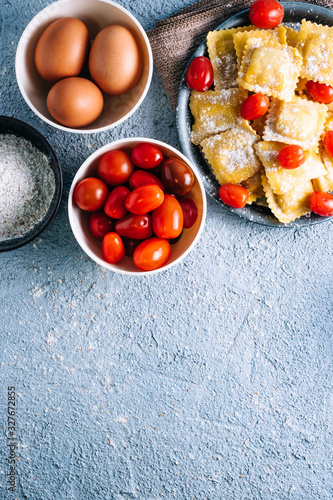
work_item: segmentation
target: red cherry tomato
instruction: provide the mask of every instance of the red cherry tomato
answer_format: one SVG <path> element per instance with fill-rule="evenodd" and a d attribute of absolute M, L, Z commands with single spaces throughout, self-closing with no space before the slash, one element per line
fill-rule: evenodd
<path fill-rule="evenodd" d="M 125 255 L 130 256 L 128 257 L 133 257 L 134 252 L 137 247 L 143 240 L 139 239 L 135 239 L 124 237 L 122 237 L 122 239 L 125 249 Z"/>
<path fill-rule="evenodd" d="M 254 120 L 263 116 L 267 112 L 269 105 L 269 98 L 263 94 L 259 93 L 257 94 L 253 94 L 243 101 L 241 108 L 241 115 L 244 119 L 249 120 Z"/>
<path fill-rule="evenodd" d="M 172 239 L 168 239 L 168 240 L 171 246 L 172 245 L 178 243 L 178 242 L 181 238 L 183 233 L 183 230 L 178 237 Z"/>
<path fill-rule="evenodd" d="M 163 161 L 164 160 L 168 158 L 164 156 L 162 161 L 157 167 L 150 169 L 149 168 L 149 173 L 151 173 L 157 177 L 159 180 L 161 177 L 161 168 Z"/>
<path fill-rule="evenodd" d="M 130 193 L 130 191 L 127 187 L 123 186 L 116 186 L 110 193 L 105 203 L 104 210 L 106 214 L 110 217 L 114 219 L 120 219 L 127 214 L 127 210 L 125 206 L 126 199 Z"/>
<path fill-rule="evenodd" d="M 131 157 L 133 163 L 137 166 L 141 168 L 148 169 L 157 167 L 161 162 L 163 158 L 162 152 L 160 150 L 156 145 L 149 143 L 140 143 L 134 147 Z"/>
<path fill-rule="evenodd" d="M 134 170 L 134 166 L 131 161 L 128 155 L 124 151 L 120 150 L 113 150 L 104 154 L 100 159 L 98 163 L 97 169 L 99 177 L 110 186 L 116 186 L 121 185 L 127 183 Z"/>
<path fill-rule="evenodd" d="M 105 235 L 103 239 L 102 246 L 102 254 L 104 259 L 109 263 L 113 264 L 119 262 L 125 255 L 125 249 L 121 238 L 118 234 L 114 232 L 110 232 Z"/>
<path fill-rule="evenodd" d="M 164 191 L 164 187 L 161 181 L 153 174 L 149 171 L 143 170 L 136 170 L 131 176 L 129 180 L 129 183 L 130 189 L 134 190 L 135 188 L 148 185 L 153 185 L 155 184 L 160 187 L 161 190 Z"/>
<path fill-rule="evenodd" d="M 100 211 L 92 213 L 90 217 L 89 228 L 92 235 L 98 240 L 102 240 L 106 233 L 112 232 L 114 229 L 114 221 L 107 216 L 101 209 Z"/>
<path fill-rule="evenodd" d="M 183 226 L 183 214 L 182 209 L 177 199 L 171 195 L 167 194 L 164 196 L 164 200 L 162 204 L 152 212 L 152 220 L 153 230 L 157 237 L 161 238 L 170 239 L 176 238 L 182 232 Z"/>
<path fill-rule="evenodd" d="M 321 192 L 314 192 L 310 197 L 309 204 L 312 211 L 321 216 L 333 216 L 333 195 L 329 193 Z"/>
<path fill-rule="evenodd" d="M 331 157 L 333 157 L 333 131 L 330 130 L 326 132 L 324 139 L 324 144 L 327 154 Z"/>
<path fill-rule="evenodd" d="M 305 155 L 304 151 L 302 147 L 298 145 L 288 145 L 280 150 L 278 156 L 278 160 L 281 166 L 286 169 L 293 169 L 297 168 L 302 165 L 305 161 Z"/>
<path fill-rule="evenodd" d="M 135 250 L 133 256 L 133 261 L 136 267 L 141 270 L 145 271 L 149 271 L 160 268 L 166 264 L 170 257 L 171 253 L 171 248 L 169 243 L 167 240 L 154 237 L 146 240 L 139 244 Z"/>
<path fill-rule="evenodd" d="M 214 74 L 212 65 L 210 60 L 204 56 L 200 56 L 193 59 L 190 63 L 188 67 L 185 75 L 185 79 L 187 84 L 189 88 L 202 92 L 207 91 L 211 86 L 213 82 L 214 78 Z"/>
<path fill-rule="evenodd" d="M 179 200 L 183 213 L 183 227 L 187 229 L 191 228 L 193 226 L 197 219 L 198 215 L 198 209 L 196 204 L 194 200 L 190 198 L 184 198 Z"/>
<path fill-rule="evenodd" d="M 246 205 L 249 195 L 248 191 L 242 186 L 235 184 L 223 184 L 219 189 L 219 195 L 222 201 L 228 205 L 237 208 L 242 208 Z"/>
<path fill-rule="evenodd" d="M 194 184 L 195 179 L 192 171 L 185 162 L 179 159 L 175 158 L 168 158 L 162 165 L 161 169 L 161 173 L 162 181 L 165 187 L 173 194 L 179 196 L 183 196 L 191 190 Z"/>
<path fill-rule="evenodd" d="M 314 100 L 320 103 L 328 104 L 332 102 L 333 100 L 333 87 L 329 85 L 324 84 L 310 80 L 306 84 L 306 86 L 307 90 Z"/>
<path fill-rule="evenodd" d="M 275 0 L 256 0 L 251 6 L 249 12 L 249 18 L 252 24 L 260 28 L 265 29 L 269 29 L 274 28 L 279 25 L 282 21 L 284 16 L 284 10 L 281 4 Z"/>
<path fill-rule="evenodd" d="M 119 235 L 134 239 L 145 239 L 151 237 L 153 232 L 152 227 L 152 219 L 150 213 L 145 215 L 128 215 L 117 221 L 115 225 L 115 230 Z"/>
<path fill-rule="evenodd" d="M 79 207 L 83 210 L 91 212 L 97 211 L 102 208 L 108 195 L 109 190 L 106 184 L 102 180 L 93 177 L 89 177 L 82 180 L 76 187 L 74 191 L 74 197 L 75 201 Z"/>
<path fill-rule="evenodd" d="M 164 198 L 164 194 L 162 190 L 156 185 L 150 185 L 146 186 L 142 186 L 135 189 L 129 194 L 126 200 L 125 205 L 126 209 L 132 213 L 138 215 L 145 214 L 155 209 L 163 203 Z"/>

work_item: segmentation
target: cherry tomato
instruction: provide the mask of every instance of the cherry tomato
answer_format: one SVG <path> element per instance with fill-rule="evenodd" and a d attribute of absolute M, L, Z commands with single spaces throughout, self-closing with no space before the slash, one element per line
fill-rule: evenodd
<path fill-rule="evenodd" d="M 150 185 L 146 186 L 142 186 L 135 189 L 129 194 L 126 200 L 125 205 L 126 209 L 132 213 L 138 215 L 145 214 L 155 209 L 163 203 L 164 198 L 164 194 L 162 190 L 156 185 Z"/>
<path fill-rule="evenodd" d="M 319 215 L 324 216 L 333 216 L 333 195 L 329 193 L 321 192 L 314 192 L 310 197 L 309 204 L 312 211 Z"/>
<path fill-rule="evenodd" d="M 162 165 L 161 169 L 161 173 L 162 181 L 165 187 L 173 194 L 178 196 L 182 196 L 189 192 L 192 188 L 195 180 L 194 175 L 192 171 L 185 162 L 179 159 L 175 158 L 168 158 Z"/>
<path fill-rule="evenodd" d="M 214 78 L 213 68 L 210 60 L 204 56 L 200 56 L 193 59 L 190 63 L 188 67 L 185 75 L 185 79 L 187 84 L 189 88 L 202 92 L 207 91 L 211 86 L 213 82 Z"/>
<path fill-rule="evenodd" d="M 167 240 L 154 237 L 146 240 L 139 244 L 135 250 L 133 256 L 133 261 L 136 267 L 141 270 L 145 271 L 149 271 L 160 268 L 166 264 L 170 257 L 171 253 L 171 248 L 169 243 Z"/>
<path fill-rule="evenodd" d="M 153 174 L 149 171 L 143 170 L 136 170 L 131 176 L 129 180 L 129 183 L 130 189 L 134 190 L 135 188 L 143 186 L 157 184 L 155 185 L 159 186 L 162 191 L 164 191 L 164 187 L 161 181 Z"/>
<path fill-rule="evenodd" d="M 120 219 L 127 214 L 127 210 L 125 206 L 126 199 L 130 193 L 130 191 L 127 187 L 123 186 L 116 186 L 110 193 L 105 203 L 104 210 L 106 214 L 110 217 L 114 219 Z"/>
<path fill-rule="evenodd" d="M 79 207 L 83 210 L 91 212 L 97 211 L 102 208 L 108 195 L 109 190 L 106 184 L 101 180 L 97 178 L 89 177 L 82 180 L 76 187 L 74 191 L 74 197 L 75 201 Z"/>
<path fill-rule="evenodd" d="M 98 163 L 97 169 L 99 177 L 110 186 L 116 186 L 121 185 L 127 183 L 134 170 L 134 166 L 129 157 L 124 151 L 120 150 L 111 150 L 103 155 L 100 159 Z"/>
<path fill-rule="evenodd" d="M 284 16 L 284 10 L 281 4 L 275 0 L 256 0 L 251 6 L 249 12 L 249 18 L 252 24 L 260 28 L 265 29 L 269 29 L 274 28 L 279 25 L 282 21 Z"/>
<path fill-rule="evenodd" d="M 177 237 L 172 239 L 168 239 L 168 240 L 171 246 L 172 245 L 178 243 L 178 242 L 181 238 L 183 233 L 183 230 L 178 237 L 177 235 Z"/>
<path fill-rule="evenodd" d="M 228 205 L 237 208 L 242 208 L 246 205 L 249 195 L 248 191 L 242 186 L 235 184 L 223 184 L 219 189 L 219 195 L 222 201 Z"/>
<path fill-rule="evenodd" d="M 164 196 L 164 200 L 162 204 L 152 212 L 152 222 L 153 230 L 157 237 L 161 238 L 170 239 L 176 238 L 182 231 L 183 227 L 183 214 L 182 209 L 177 199 L 171 195 L 167 194 Z"/>
<path fill-rule="evenodd" d="M 161 162 L 163 158 L 162 152 L 160 150 L 156 145 L 148 143 L 140 143 L 134 147 L 131 157 L 133 163 L 137 166 L 141 168 L 148 169 L 157 167 Z"/>
<path fill-rule="evenodd" d="M 302 165 L 305 161 L 305 155 L 304 151 L 302 147 L 298 145 L 288 145 L 280 150 L 278 156 L 278 160 L 281 166 L 286 169 L 293 169 L 297 168 Z"/>
<path fill-rule="evenodd" d="M 196 221 L 198 216 L 198 209 L 196 204 L 194 200 L 189 198 L 184 198 L 179 200 L 183 213 L 183 227 L 187 229 L 188 229 L 192 227 Z"/>
<path fill-rule="evenodd" d="M 324 144 L 327 154 L 331 157 L 333 157 L 333 131 L 330 130 L 326 132 L 324 139 Z"/>
<path fill-rule="evenodd" d="M 267 112 L 269 105 L 269 98 L 263 94 L 259 93 L 257 94 L 253 94 L 243 101 L 241 108 L 241 115 L 244 119 L 249 120 L 254 120 L 263 116 Z"/>
<path fill-rule="evenodd" d="M 122 237 L 122 239 L 125 249 L 125 255 L 130 256 L 128 257 L 133 257 L 134 252 L 137 247 L 143 240 L 139 239 L 135 239 L 124 237 Z"/>
<path fill-rule="evenodd" d="M 157 167 L 150 169 L 149 168 L 149 173 L 151 173 L 157 177 L 159 180 L 161 177 L 161 168 L 163 161 L 164 160 L 168 158 L 164 156 L 162 161 Z"/>
<path fill-rule="evenodd" d="M 102 254 L 104 259 L 109 263 L 113 264 L 119 262 L 125 255 L 125 250 L 124 245 L 121 238 L 118 234 L 114 232 L 110 232 L 105 235 L 103 239 L 102 246 Z"/>
<path fill-rule="evenodd" d="M 333 87 L 329 85 L 324 84 L 310 80 L 306 84 L 306 86 L 307 90 L 314 100 L 320 103 L 328 104 L 332 102 L 333 100 Z"/>
<path fill-rule="evenodd" d="M 114 221 L 105 214 L 103 210 L 100 211 L 92 213 L 90 217 L 89 228 L 92 235 L 98 240 L 102 240 L 106 233 L 114 231 Z"/>
<path fill-rule="evenodd" d="M 145 215 L 128 215 L 117 221 L 115 225 L 115 230 L 119 235 L 134 239 L 145 239 L 151 237 L 153 232 L 152 227 L 152 219 L 150 213 Z"/>

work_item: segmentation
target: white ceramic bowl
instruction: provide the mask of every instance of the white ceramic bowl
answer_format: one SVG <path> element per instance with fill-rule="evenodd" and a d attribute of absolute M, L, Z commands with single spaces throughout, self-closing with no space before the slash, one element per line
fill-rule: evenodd
<path fill-rule="evenodd" d="M 147 93 L 151 82 L 153 67 L 152 53 L 149 41 L 143 28 L 133 15 L 121 6 L 111 1 L 103 0 L 60 0 L 51 4 L 38 13 L 27 26 L 22 35 L 17 48 L 15 65 L 17 82 L 24 99 L 33 111 L 43 120 L 49 124 L 61 130 L 78 133 L 91 133 L 98 132 L 112 128 L 127 119 L 140 105 Z M 34 54 L 37 43 L 43 31 L 54 21 L 63 17 L 73 17 L 78 18 L 86 24 L 92 41 L 99 31 L 110 24 L 119 24 L 129 29 L 135 37 L 140 48 L 143 62 L 143 68 L 141 76 L 135 87 L 125 94 L 118 96 L 108 96 L 104 94 L 104 107 L 101 116 L 88 126 L 76 129 L 63 126 L 53 119 L 47 109 L 46 100 L 49 91 L 53 84 L 44 80 L 37 72 L 34 61 Z"/>
<path fill-rule="evenodd" d="M 108 270 L 129 275 L 150 275 L 166 270 L 183 259 L 190 251 L 198 240 L 203 229 L 206 216 L 206 197 L 204 187 L 197 168 L 192 164 L 188 160 L 185 156 L 176 149 L 165 143 L 153 139 L 141 138 L 130 138 L 115 141 L 104 146 L 92 154 L 82 165 L 75 176 L 71 186 L 68 202 L 68 211 L 70 224 L 74 235 L 77 241 L 86 254 L 97 263 Z M 198 208 L 198 217 L 194 225 L 189 229 L 184 229 L 180 240 L 175 244 L 171 244 L 171 256 L 168 262 L 164 267 L 151 271 L 141 271 L 135 267 L 132 258 L 126 256 L 123 260 L 116 264 L 109 264 L 103 259 L 101 249 L 102 243 L 92 236 L 89 230 L 89 224 L 90 214 L 80 209 L 76 204 L 73 198 L 75 186 L 83 179 L 90 176 L 96 176 L 97 172 L 97 165 L 100 158 L 109 151 L 116 149 L 122 149 L 129 152 L 140 142 L 148 142 L 159 147 L 163 154 L 168 157 L 177 158 L 183 160 L 192 170 L 195 177 L 195 183 L 192 189 L 186 196 L 194 200 Z"/>

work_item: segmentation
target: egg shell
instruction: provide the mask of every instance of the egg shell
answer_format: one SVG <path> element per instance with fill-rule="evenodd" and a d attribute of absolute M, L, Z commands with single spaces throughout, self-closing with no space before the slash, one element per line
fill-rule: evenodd
<path fill-rule="evenodd" d="M 59 19 L 50 24 L 42 34 L 37 43 L 35 51 L 35 63 L 38 73 L 45 79 L 52 82 L 56 82 L 63 78 L 79 75 L 87 59 L 90 44 L 90 40 L 88 30 L 84 23 L 78 19 L 69 17 Z"/>
<path fill-rule="evenodd" d="M 50 90 L 47 97 L 47 107 L 52 117 L 63 125 L 73 128 L 79 128 L 88 125 L 97 119 L 102 112 L 104 103 L 103 96 L 99 88 L 92 81 L 79 77 L 70 77 L 57 82 Z"/>
<path fill-rule="evenodd" d="M 133 88 L 139 80 L 142 69 L 142 60 L 139 48 L 135 38 L 131 32 L 125 27 L 118 25 L 110 25 L 101 30 L 96 37 L 92 45 L 89 56 L 89 70 L 92 78 L 103 92 L 110 95 L 119 95 L 127 92 Z"/>

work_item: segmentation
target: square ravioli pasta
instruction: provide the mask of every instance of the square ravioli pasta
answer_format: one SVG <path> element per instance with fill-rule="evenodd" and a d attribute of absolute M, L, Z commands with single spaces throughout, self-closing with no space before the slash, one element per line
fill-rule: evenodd
<path fill-rule="evenodd" d="M 194 121 L 191 134 L 191 141 L 197 145 L 205 138 L 219 133 L 231 128 L 239 123 L 241 119 L 240 111 L 242 102 L 247 96 L 247 92 L 237 88 L 218 91 L 208 91 L 204 92 L 192 91 L 190 98 L 190 108 Z"/>
<path fill-rule="evenodd" d="M 280 222 L 288 223 L 311 212 L 308 199 L 314 190 L 324 192 L 333 191 L 333 159 L 327 153 L 324 146 L 324 137 L 327 130 L 333 130 L 333 103 L 326 105 L 318 102 L 308 93 L 307 82 L 311 80 L 333 85 L 333 55 L 333 29 L 303 20 L 300 32 L 288 26 L 280 25 L 273 29 L 264 30 L 251 26 L 209 32 L 207 39 L 207 46 L 214 72 L 214 90 L 206 93 L 192 92 L 189 102 L 194 120 L 190 141 L 199 146 L 206 161 L 210 166 L 218 182 L 222 185 L 228 183 L 239 184 L 246 188 L 249 194 L 247 203 L 267 206 Z M 244 120 L 241 115 L 241 103 L 252 93 L 262 93 L 271 99 L 269 109 L 263 116 L 251 121 Z M 306 162 L 294 169 L 284 169 L 278 161 L 278 152 L 287 145 L 297 145 L 303 148 Z"/>
<path fill-rule="evenodd" d="M 312 183 L 315 190 L 316 191 L 328 192 L 329 191 L 333 192 L 333 158 L 328 155 L 325 149 L 322 144 L 320 150 L 320 154 L 321 158 L 324 168 L 324 172 L 320 175 L 312 180 Z"/>
<path fill-rule="evenodd" d="M 265 38 L 250 38 L 247 42 L 244 48 L 244 52 L 241 65 L 239 70 L 238 83 L 243 88 L 256 93 L 261 93 L 286 101 L 291 101 L 294 95 L 294 91 L 298 81 L 302 60 L 298 52 L 295 48 L 285 45 L 279 43 L 267 37 Z"/>
<path fill-rule="evenodd" d="M 333 113 L 329 111 L 325 124 L 324 131 L 322 135 L 322 140 L 319 145 L 320 157 L 326 171 L 321 175 L 314 179 L 312 181 L 315 191 L 329 192 L 327 191 L 333 192 L 333 158 L 328 154 L 324 145 L 324 136 L 327 131 L 333 131 Z"/>
<path fill-rule="evenodd" d="M 262 182 L 268 206 L 278 220 L 283 223 L 288 223 L 310 212 L 309 203 L 309 199 L 314 190 L 311 181 L 307 181 L 300 183 L 292 190 L 280 195 L 274 193 L 266 176 L 262 175 Z"/>
<path fill-rule="evenodd" d="M 233 35 L 233 41 L 237 58 L 238 69 L 241 65 L 244 53 L 244 49 L 249 39 L 255 39 L 272 40 L 284 45 L 286 44 L 286 28 L 280 25 L 274 29 L 266 30 L 261 30 L 257 29 L 253 26 L 249 27 L 253 29 L 246 31 L 239 31 Z"/>
<path fill-rule="evenodd" d="M 214 77 L 214 86 L 215 90 L 220 90 L 234 87 L 238 87 L 237 79 L 238 73 L 237 58 L 233 40 L 234 35 L 240 32 L 253 30 L 255 26 L 245 26 L 247 27 L 242 27 L 208 32 L 207 38 L 207 46 L 209 57 L 213 67 Z"/>
<path fill-rule="evenodd" d="M 296 46 L 302 58 L 301 77 L 306 79 L 315 81 L 326 84 L 333 85 L 333 27 L 319 25 L 303 19 L 301 25 Z"/>
<path fill-rule="evenodd" d="M 264 173 L 264 169 L 260 169 L 257 173 L 245 180 L 241 182 L 241 185 L 248 191 L 249 195 L 248 202 L 246 203 L 250 205 L 258 200 L 258 199 L 263 197 L 265 193 L 264 193 L 262 184 L 261 177 Z"/>
<path fill-rule="evenodd" d="M 325 174 L 325 168 L 321 161 L 320 155 L 312 151 L 305 151 L 305 162 L 297 168 L 293 169 L 286 169 L 280 166 L 278 159 L 278 155 L 281 149 L 285 147 L 285 145 L 277 142 L 270 142 L 262 141 L 254 146 L 257 153 L 265 169 L 265 174 L 272 190 L 275 194 L 280 195 L 289 192 L 300 184 Z"/>
<path fill-rule="evenodd" d="M 295 48 L 297 47 L 298 39 L 298 31 L 288 26 L 285 26 L 286 33 L 285 31 L 286 41 L 287 45 L 288 45 Z"/>
<path fill-rule="evenodd" d="M 288 102 L 277 100 L 272 100 L 269 109 L 264 130 L 263 137 L 264 141 L 275 141 L 287 144 L 296 144 L 301 146 L 306 150 L 318 150 L 319 139 L 323 131 L 327 114 L 327 109 L 326 105 L 311 101 L 301 97 L 294 95 L 292 99 Z"/>
<path fill-rule="evenodd" d="M 212 169 L 216 178 L 220 184 L 231 183 L 237 184 L 251 177 L 259 171 L 262 166 L 260 161 L 254 150 L 253 146 L 260 139 L 257 135 L 245 120 L 240 124 L 220 134 L 209 137 L 203 140 L 200 145 L 205 158 Z"/>

